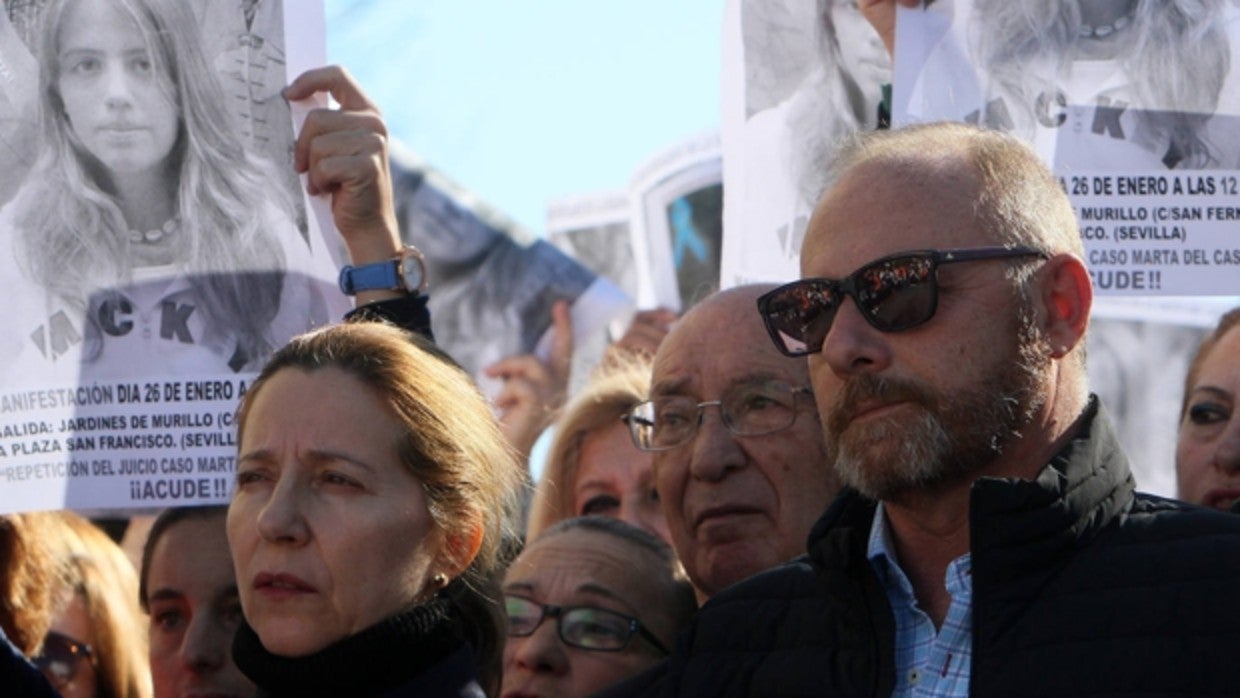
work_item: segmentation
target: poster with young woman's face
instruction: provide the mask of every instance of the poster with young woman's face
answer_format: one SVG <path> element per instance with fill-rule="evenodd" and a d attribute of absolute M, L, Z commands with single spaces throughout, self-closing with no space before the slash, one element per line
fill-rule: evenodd
<path fill-rule="evenodd" d="M 1112 414 L 1142 490 L 1174 496 L 1174 451 L 1185 368 L 1200 339 L 1223 311 L 1240 301 L 1240 171 L 1240 12 L 1234 3 L 1119 0 L 1012 2 L 1005 0 L 937 0 L 920 9 L 899 11 L 897 23 L 893 120 L 896 125 L 939 120 L 963 121 L 1012 133 L 1029 143 L 1057 175 L 1075 205 L 1095 294 L 1088 350 L 1091 385 Z"/>
<path fill-rule="evenodd" d="M 291 17 L 280 0 L 6 0 L 0 20 L 0 154 L 0 254 L 8 255 L 2 273 L 8 292 L 0 310 L 0 508 L 147 507 L 224 501 L 232 485 L 233 411 L 244 386 L 274 349 L 294 335 L 338 318 L 348 305 L 335 286 L 336 267 L 292 169 L 293 122 L 280 90 L 298 72 L 324 61 L 322 7 L 300 2 Z"/>
<path fill-rule="evenodd" d="M 1240 293 L 1240 249 L 1235 232 L 1240 211 L 1240 65 L 1240 8 L 1230 2 L 1107 0 L 1056 0 L 1036 3 L 999 0 L 938 0 L 923 8 L 898 12 L 893 118 L 895 125 L 941 120 L 962 121 L 1009 132 L 1028 142 L 1058 175 L 1076 207 L 1096 289 L 1100 294 L 1121 296 L 1228 295 Z"/>
<path fill-rule="evenodd" d="M 723 77 L 724 229 L 721 282 L 724 287 L 755 281 L 787 281 L 797 276 L 799 255 L 807 223 L 822 190 L 824 170 L 842 139 L 876 126 L 882 84 L 890 81 L 889 59 L 880 39 L 862 15 L 855 0 L 731 0 L 726 10 Z"/>

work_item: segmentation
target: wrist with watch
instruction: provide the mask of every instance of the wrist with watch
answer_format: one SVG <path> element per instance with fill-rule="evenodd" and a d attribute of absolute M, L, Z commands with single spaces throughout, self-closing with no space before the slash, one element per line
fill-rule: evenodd
<path fill-rule="evenodd" d="M 426 290 L 427 278 L 424 256 L 416 247 L 406 245 L 396 257 L 385 261 L 354 266 L 349 264 L 342 268 L 339 278 L 339 288 L 345 295 L 355 295 L 363 291 L 379 290 L 402 291 L 417 296 Z"/>

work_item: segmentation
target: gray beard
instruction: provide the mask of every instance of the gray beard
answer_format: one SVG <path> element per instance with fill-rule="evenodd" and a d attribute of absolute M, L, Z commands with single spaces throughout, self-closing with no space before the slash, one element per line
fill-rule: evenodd
<path fill-rule="evenodd" d="M 864 374 L 849 379 L 829 412 L 825 429 L 828 453 L 843 483 L 874 500 L 891 500 L 910 490 L 932 489 L 970 478 L 998 458 L 1045 403 L 1044 381 L 1050 363 L 1039 342 L 1022 337 L 1012 359 L 995 360 L 974 389 L 943 395 L 920 383 L 879 378 Z M 918 413 L 914 415 L 900 414 L 859 425 L 849 423 L 857 403 L 872 398 L 910 401 Z"/>

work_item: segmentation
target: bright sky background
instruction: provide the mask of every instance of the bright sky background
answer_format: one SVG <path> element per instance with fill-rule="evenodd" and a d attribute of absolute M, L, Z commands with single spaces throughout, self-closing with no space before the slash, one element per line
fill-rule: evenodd
<path fill-rule="evenodd" d="M 546 201 L 562 196 L 626 186 L 634 169 L 655 152 L 683 138 L 719 128 L 720 51 L 723 0 L 522 0 L 326 0 L 329 60 L 347 66 L 379 104 L 393 134 L 438 169 L 531 230 L 544 231 Z"/>

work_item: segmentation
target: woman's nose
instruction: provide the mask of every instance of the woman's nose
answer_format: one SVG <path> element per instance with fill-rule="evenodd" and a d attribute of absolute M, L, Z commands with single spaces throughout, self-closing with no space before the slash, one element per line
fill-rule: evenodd
<path fill-rule="evenodd" d="M 257 523 L 260 536 L 268 542 L 293 543 L 301 543 L 308 539 L 309 531 L 303 512 L 304 487 L 293 478 L 281 478 L 272 488 L 270 496 L 260 510 Z"/>
<path fill-rule="evenodd" d="M 1240 471 L 1240 410 L 1237 410 L 1230 420 L 1224 427 L 1224 431 L 1220 436 L 1215 453 L 1215 460 L 1218 466 L 1225 471 L 1232 472 Z"/>
<path fill-rule="evenodd" d="M 105 103 L 110 108 L 116 109 L 132 106 L 131 76 L 126 73 L 123 66 L 116 62 L 108 62 L 103 69 L 102 77 Z"/>
<path fill-rule="evenodd" d="M 548 672 L 555 675 L 565 674 L 568 670 L 568 659 L 563 644 L 558 635 L 557 620 L 547 616 L 531 635 L 521 638 L 508 638 L 510 643 L 519 642 L 513 657 L 517 666 L 531 672 Z"/>

